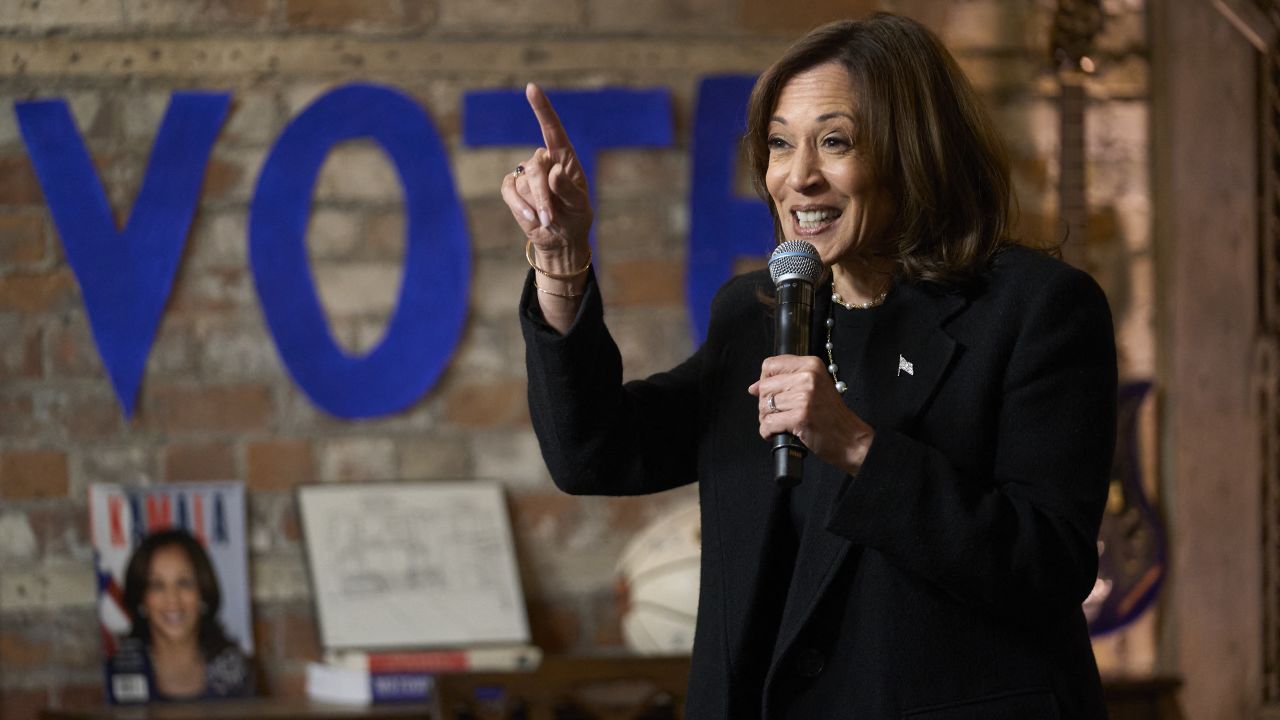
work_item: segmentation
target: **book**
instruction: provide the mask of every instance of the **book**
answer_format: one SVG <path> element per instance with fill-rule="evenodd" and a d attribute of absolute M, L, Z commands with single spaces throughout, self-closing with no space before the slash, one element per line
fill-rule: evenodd
<path fill-rule="evenodd" d="M 501 672 L 531 671 L 541 665 L 542 649 L 531 645 L 512 645 L 508 646 L 487 646 L 457 649 L 378 651 L 339 650 L 326 652 L 326 660 L 331 666 L 364 671 L 374 674 L 407 672 L 412 673 Z"/>
<path fill-rule="evenodd" d="M 321 663 L 307 663 L 307 696 L 313 700 L 340 704 L 365 705 L 380 703 L 409 702 L 429 702 L 434 690 L 434 676 L 428 672 L 413 671 L 395 672 L 371 672 L 365 669 Z"/>
<path fill-rule="evenodd" d="M 245 525 L 244 487 L 239 481 L 134 487 L 95 482 L 89 489 L 90 530 L 94 552 L 98 615 L 103 648 L 106 694 L 111 703 L 137 703 L 160 699 L 193 699 L 249 696 L 254 693 L 252 663 L 253 648 Z M 204 664 L 176 663 L 169 659 L 185 652 L 198 652 Z"/>

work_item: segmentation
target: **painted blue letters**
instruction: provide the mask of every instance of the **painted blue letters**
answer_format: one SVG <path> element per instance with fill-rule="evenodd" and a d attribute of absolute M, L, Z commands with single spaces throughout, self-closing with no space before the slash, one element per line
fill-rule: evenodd
<path fill-rule="evenodd" d="M 404 93 L 382 86 L 355 84 L 336 89 L 319 98 L 285 128 L 263 164 L 249 213 L 249 260 L 263 312 L 281 358 L 296 383 L 316 405 L 339 417 L 356 418 L 392 414 L 412 404 L 438 380 L 460 339 L 466 319 L 470 269 L 469 239 L 443 145 L 426 112 Z M 210 150 L 229 108 L 229 93 L 174 93 L 156 138 L 142 186 L 124 229 L 117 230 L 104 192 L 64 100 L 21 102 L 15 107 L 22 134 L 82 293 L 96 344 L 125 415 L 132 415 L 147 359 L 189 232 Z M 370 137 L 385 151 L 397 169 L 404 190 L 406 223 L 404 274 L 396 307 L 381 342 L 361 357 L 347 354 L 332 339 L 310 270 L 305 239 L 314 185 L 325 159 L 336 143 Z M 772 245 L 772 221 L 764 202 L 734 193 L 735 168 L 752 76 L 707 77 L 700 86 L 692 143 L 687 302 L 696 340 L 705 336 L 711 298 L 741 257 L 767 255 Z M 669 90 L 606 89 L 550 92 L 589 179 L 595 182 L 597 153 L 610 148 L 671 146 L 674 132 Z M 521 90 L 468 91 L 463 102 L 463 139 L 470 146 L 542 145 L 540 130 Z"/>
<path fill-rule="evenodd" d="M 759 199 L 736 196 L 734 187 L 740 140 L 745 130 L 746 106 L 755 78 L 751 76 L 723 76 L 705 78 L 700 85 L 692 145 L 693 169 L 690 198 L 690 230 L 686 295 L 695 341 L 700 343 L 705 337 L 710 316 L 710 304 L 717 290 L 732 274 L 735 261 L 743 256 L 767 256 L 773 248 L 773 222 L 767 206 Z"/>
<path fill-rule="evenodd" d="M 590 183 L 590 195 L 595 200 L 596 155 L 600 150 L 628 147 L 667 147 L 673 143 L 673 124 L 669 90 L 633 90 L 612 88 L 586 91 L 549 91 L 547 96 L 555 107 Z M 543 139 L 535 116 L 528 104 L 523 90 L 470 91 L 464 96 L 463 125 L 464 141 L 470 146 L 524 145 L 543 146 Z M 591 241 L 594 246 L 595 232 L 593 228 Z"/>
<path fill-rule="evenodd" d="M 174 93 L 159 130 L 139 193 L 124 229 L 118 232 L 110 206 L 65 101 L 58 99 L 16 103 L 15 110 L 26 145 L 72 269 L 80 285 L 90 326 L 104 365 L 126 417 L 132 415 L 148 355 L 176 273 L 194 213 L 211 147 L 225 118 L 230 100 L 229 93 Z"/>
<path fill-rule="evenodd" d="M 356 418 L 389 414 L 409 406 L 436 382 L 460 339 L 466 316 L 470 269 L 469 240 L 443 145 L 426 113 L 407 95 L 388 87 L 356 84 L 337 88 L 320 97 L 285 127 L 264 164 L 250 210 L 250 262 L 263 311 L 283 361 L 297 384 L 318 406 L 339 417 Z M 359 137 L 373 138 L 392 159 L 403 185 L 406 226 L 404 274 L 397 303 L 383 340 L 363 357 L 351 357 L 338 346 L 330 335 L 309 268 L 305 240 L 313 187 L 326 156 L 336 143 Z"/>

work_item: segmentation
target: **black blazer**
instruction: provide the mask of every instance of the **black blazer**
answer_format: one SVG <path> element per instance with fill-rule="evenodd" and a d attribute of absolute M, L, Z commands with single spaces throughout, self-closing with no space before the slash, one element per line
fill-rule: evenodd
<path fill-rule="evenodd" d="M 592 279 L 573 327 L 562 337 L 540 321 L 531 286 L 522 299 L 531 413 L 554 482 L 569 493 L 620 495 L 651 493 L 700 480 L 703 543 L 700 598 L 687 708 L 691 720 L 880 718 L 956 719 L 1104 718 L 1099 677 L 1080 604 L 1094 583 L 1097 563 L 1096 539 L 1106 495 L 1115 434 L 1116 361 L 1111 317 L 1104 295 L 1088 275 L 1036 251 L 1013 246 L 998 253 L 979 290 L 948 293 L 926 283 L 898 285 L 897 316 L 870 331 L 865 380 L 875 387 L 867 419 L 877 434 L 856 479 L 809 457 L 805 482 L 818 485 L 809 529 L 801 539 L 777 627 L 752 624 L 779 574 L 768 540 L 780 492 L 772 478 L 769 445 L 758 436 L 756 400 L 746 392 L 773 346 L 772 316 L 758 293 L 773 293 L 767 273 L 734 277 L 715 297 L 707 339 L 691 358 L 669 372 L 622 385 L 620 355 L 604 325 L 600 296 Z M 814 350 L 821 348 L 829 292 L 819 292 L 815 309 Z M 899 372 L 900 357 L 912 363 L 913 373 Z"/>

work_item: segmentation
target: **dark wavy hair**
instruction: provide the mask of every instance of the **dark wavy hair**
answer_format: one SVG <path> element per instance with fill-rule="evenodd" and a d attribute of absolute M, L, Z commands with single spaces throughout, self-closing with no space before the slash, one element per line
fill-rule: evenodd
<path fill-rule="evenodd" d="M 769 124 L 783 87 L 797 74 L 827 62 L 838 62 L 850 74 L 855 100 L 855 143 L 868 159 L 873 173 L 895 202 L 890 246 L 880 251 L 895 261 L 906 279 L 962 285 L 975 281 L 1001 246 L 1012 243 L 1009 233 L 1017 207 L 1011 188 L 1009 160 L 1005 146 L 967 78 L 936 36 L 917 21 L 887 13 L 878 13 L 864 20 L 838 21 L 818 27 L 797 41 L 757 80 L 750 98 L 744 145 L 756 192 L 767 202 L 774 217 L 775 237 L 782 240 L 782 224 L 764 183 L 769 157 Z"/>
<path fill-rule="evenodd" d="M 216 618 L 221 602 L 221 594 L 211 561 L 199 541 L 186 531 L 179 529 L 164 529 L 151 534 L 142 541 L 132 555 L 125 574 L 124 605 L 132 622 L 130 636 L 139 638 L 147 645 L 151 645 L 151 630 L 149 621 L 142 609 L 147 590 L 152 560 L 156 552 L 167 547 L 176 547 L 182 550 L 193 567 L 202 604 L 198 628 L 198 641 L 205 660 L 210 660 L 233 644 Z"/>

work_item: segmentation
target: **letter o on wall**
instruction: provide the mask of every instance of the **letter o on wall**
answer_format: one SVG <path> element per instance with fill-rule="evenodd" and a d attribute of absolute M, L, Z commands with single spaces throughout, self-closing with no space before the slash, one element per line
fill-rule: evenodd
<path fill-rule="evenodd" d="M 319 98 L 288 124 L 270 151 L 259 177 L 249 216 L 249 252 L 251 269 L 267 323 L 283 362 L 297 384 L 317 406 L 346 419 L 392 414 L 412 404 L 437 381 L 460 340 L 466 317 L 470 269 L 469 244 L 462 209 L 455 192 L 444 147 L 428 116 L 410 97 L 394 89 L 376 85 L 352 84 L 334 89 Z M 305 237 L 315 183 L 325 159 L 335 144 L 355 138 L 372 138 L 392 159 L 402 184 L 406 217 L 405 266 L 398 300 L 382 341 L 363 356 L 350 356 L 332 339 L 308 263 Z"/>

